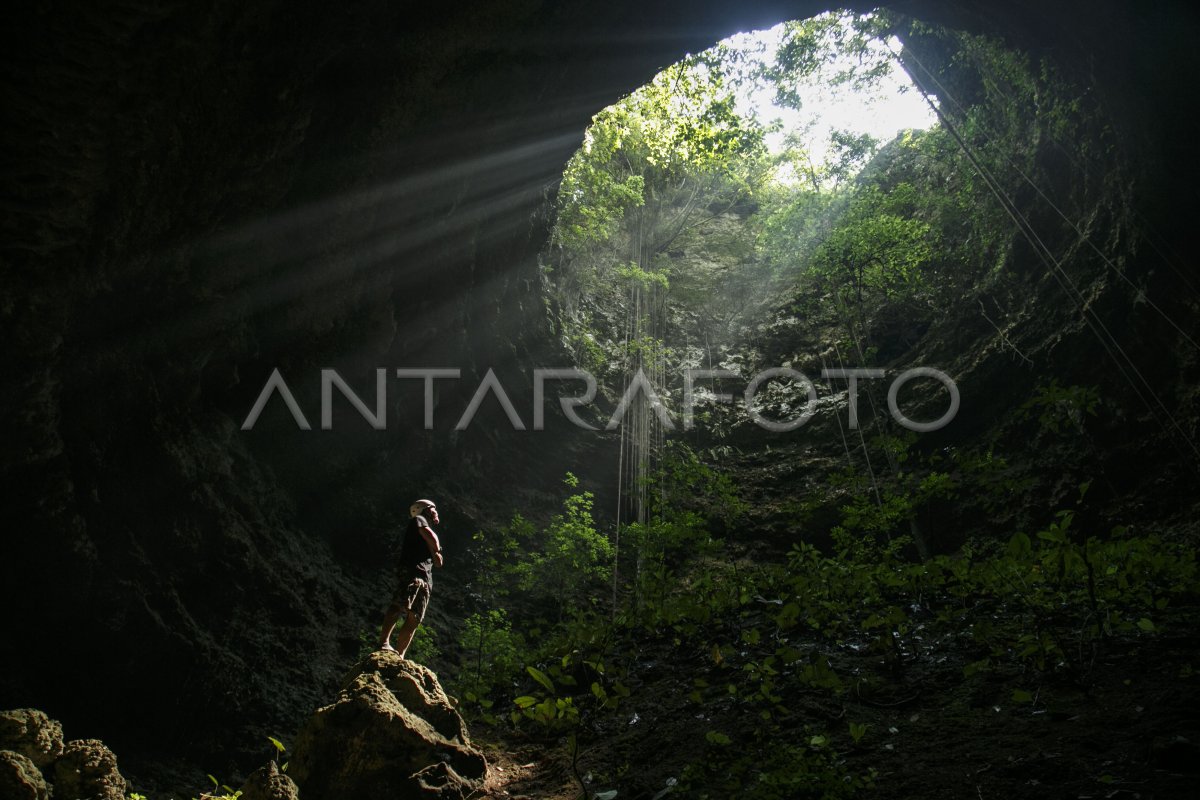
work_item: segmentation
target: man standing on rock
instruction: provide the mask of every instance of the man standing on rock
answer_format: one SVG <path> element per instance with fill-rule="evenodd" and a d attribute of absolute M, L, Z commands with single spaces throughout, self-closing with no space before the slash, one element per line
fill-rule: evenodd
<path fill-rule="evenodd" d="M 414 502 L 410 507 L 410 518 L 404 537 L 398 567 L 399 586 L 396 593 L 386 612 L 378 649 L 397 653 L 403 658 L 425 614 L 432 590 L 432 568 L 443 566 L 442 550 L 437 534 L 430 526 L 430 521 L 438 525 L 440 521 L 435 503 L 425 498 Z M 393 647 L 390 640 L 394 628 L 401 616 L 406 616 L 398 634 L 397 646 Z"/>

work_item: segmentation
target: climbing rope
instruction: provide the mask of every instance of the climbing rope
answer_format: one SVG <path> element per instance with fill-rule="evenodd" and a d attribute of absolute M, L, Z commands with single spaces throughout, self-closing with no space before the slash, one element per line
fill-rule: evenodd
<path fill-rule="evenodd" d="M 1155 414 L 1155 405 L 1172 427 L 1196 457 L 1200 458 L 1200 449 L 1184 430 L 1116 339 L 1091 308 L 1062 265 L 988 169 L 980 161 L 949 118 L 931 98 L 924 81 L 910 71 L 910 75 L 926 102 L 946 128 L 1002 207 L 1037 254 L 1039 259 L 1076 307 L 1082 318 L 1116 366 L 1122 376 L 1150 411 L 1166 427 L 1159 415 Z M 913 53 L 913 61 L 925 74 L 931 74 Z M 889 47 L 889 51 L 899 61 L 899 56 Z M 1146 393 L 1139 388 L 1137 380 L 1145 387 Z"/>
<path fill-rule="evenodd" d="M 1077 235 L 1123 282 L 1137 293 L 1137 297 L 1151 308 L 1191 345 L 1200 350 L 1200 344 L 1126 275 L 1100 247 L 1079 227 L 1003 149 L 997 147 L 996 151 L 1020 177 Z M 964 117 L 968 111 L 922 62 L 909 45 L 908 52 L 913 61 L 926 75 L 939 91 L 939 97 L 945 97 Z M 995 93 L 1002 95 L 1012 103 L 1012 97 L 1004 91 L 981 70 L 980 75 L 986 85 L 990 85 Z M 1189 289 L 1194 290 L 1181 271 L 1156 247 L 1156 251 L 1167 265 L 1182 279 Z M 1078 167 L 1078 161 L 1070 151 L 1055 140 L 1056 144 L 1074 166 Z M 995 140 L 984 132 L 985 144 L 994 144 Z M 929 99 L 926 92 L 918 86 L 928 103 Z M 898 55 L 889 47 L 893 56 L 898 59 Z M 1084 173 L 1088 171 L 1085 164 Z"/>

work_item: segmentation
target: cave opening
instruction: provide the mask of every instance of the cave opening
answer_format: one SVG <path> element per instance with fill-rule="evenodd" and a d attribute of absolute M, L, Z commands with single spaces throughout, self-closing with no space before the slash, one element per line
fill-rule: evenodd
<path fill-rule="evenodd" d="M 15 424 L 1 449 L 12 526 L 4 561 L 0 707 L 43 707 L 74 737 L 104 738 L 141 794 L 193 797 L 210 771 L 234 787 L 269 754 L 281 768 L 301 729 L 369 653 L 392 581 L 388 550 L 414 496 L 437 500 L 447 567 L 411 655 L 434 670 L 503 776 L 508 795 L 575 797 L 1123 796 L 1146 786 L 1182 795 L 1194 780 L 1195 466 L 1200 375 L 1191 262 L 1195 169 L 1187 96 L 1200 26 L 1189 4 L 911 2 L 901 9 L 816 16 L 821 3 L 475 3 L 435 10 L 373 0 L 346 9 L 301 2 L 18 12 L 2 89 L 22 110 L 0 134 L 14 155 L 0 326 L 9 358 L 0 409 Z M 878 131 L 846 122 L 799 137 L 785 112 L 819 107 L 810 84 L 869 89 L 899 66 L 918 117 Z M 597 377 L 596 402 L 564 407 L 536 371 L 571 368 Z M 461 376 L 426 384 L 430 368 Z"/>
<path fill-rule="evenodd" d="M 946 371 L 971 383 L 983 360 L 1001 361 L 1006 382 L 1023 381 L 1025 394 L 1005 402 L 1068 413 L 1078 434 L 1085 415 L 1095 415 L 1100 390 L 1086 374 L 1038 374 L 1027 351 L 1045 346 L 1025 330 L 1033 307 L 1050 305 L 1089 323 L 1100 347 L 1109 348 L 1113 338 L 1095 327 L 1081 297 L 1109 280 L 1121 283 L 1121 302 L 1130 310 L 1144 295 L 1120 268 L 1133 227 L 1128 167 L 1104 105 L 1051 59 L 1031 56 L 992 34 L 971 34 L 879 10 L 871 13 L 834 12 L 731 37 L 660 72 L 652 81 L 596 115 L 562 177 L 548 246 L 541 255 L 544 295 L 559 339 L 578 367 L 599 380 L 602 398 L 634 409 L 620 429 L 615 523 L 646 526 L 666 500 L 650 477 L 681 452 L 714 465 L 757 459 L 764 450 L 783 460 L 815 449 L 829 460 L 825 479 L 838 487 L 816 515 L 828 522 L 838 502 L 851 501 L 871 536 L 903 536 L 921 556 L 962 546 L 959 519 L 946 513 L 947 479 L 982 457 L 976 435 L 985 427 L 988 458 L 1006 458 L 994 389 L 976 390 L 961 408 L 966 436 L 947 430 L 960 411 L 958 387 Z M 1141 395 L 1127 357 L 1113 366 L 1123 379 L 1102 391 Z M 805 527 L 805 517 L 780 513 L 774 523 L 788 537 Z M 900 410 L 901 398 L 926 416 L 924 426 Z M 913 489 L 925 480 L 938 487 L 926 495 Z"/>

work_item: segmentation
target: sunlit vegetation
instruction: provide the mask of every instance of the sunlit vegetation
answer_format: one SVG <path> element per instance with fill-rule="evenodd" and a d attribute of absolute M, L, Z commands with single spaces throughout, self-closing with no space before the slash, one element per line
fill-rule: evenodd
<path fill-rule="evenodd" d="M 764 558 L 749 555 L 745 500 L 724 459 L 736 450 L 736 412 L 713 405 L 698 414 L 704 431 L 695 447 L 664 428 L 643 404 L 621 429 L 620 518 L 602 516 L 569 474 L 560 511 L 541 523 L 525 512 L 475 538 L 472 612 L 455 634 L 459 664 L 449 679 L 466 713 L 501 736 L 523 734 L 561 742 L 583 797 L 611 798 L 627 777 L 619 763 L 584 773 L 580 753 L 645 717 L 686 709 L 695 722 L 663 788 L 694 798 L 846 798 L 871 789 L 878 777 L 869 755 L 884 738 L 866 712 L 907 703 L 914 675 L 931 675 L 961 691 L 1000 686 L 1013 707 L 1044 710 L 1071 687 L 1085 687 L 1102 655 L 1187 625 L 1200 588 L 1193 548 L 1171 532 L 1082 524 L 1091 480 L 1079 462 L 1062 464 L 1058 507 L 1011 510 L 1035 482 L 1030 470 L 1011 464 L 996 441 L 1007 431 L 1052 448 L 1100 412 L 1095 386 L 1037 384 L 987 441 L 931 452 L 874 413 L 852 444 L 841 430 L 847 463 L 824 474 L 820 488 L 790 500 L 793 539 Z M 1119 163 L 1100 179 L 1068 180 L 1038 154 L 1067 146 L 1085 163 L 1117 152 L 1096 106 L 1054 69 L 990 40 L 878 15 L 829 15 L 787 24 L 771 48 L 742 49 L 726 43 L 671 66 L 646 86 L 598 114 L 561 181 L 553 239 L 543 259 L 547 291 L 562 342 L 581 366 L 619 385 L 641 369 L 670 397 L 680 368 L 725 366 L 745 373 L 770 356 L 773 333 L 789 325 L 832 366 L 881 367 L 955 305 L 973 307 L 1011 287 L 1023 230 L 1013 196 L 1029 185 L 1058 186 L 1069 204 L 1121 227 Z M 743 108 L 748 86 L 772 92 L 780 109 L 804 110 L 806 80 L 869 93 L 898 65 L 913 79 L 909 90 L 937 111 L 937 122 L 882 140 L 860 130 L 833 130 L 821 151 Z M 978 526 L 946 535 L 923 524 L 931 509 L 958 501 L 979 514 Z M 673 652 L 684 671 L 650 683 L 647 662 Z M 920 62 L 922 47 L 959 67 L 955 81 Z M 836 520 L 812 530 L 813 513 L 835 508 Z M 837 700 L 842 713 L 823 713 L 825 699 Z"/>
<path fill-rule="evenodd" d="M 849 797 L 873 785 L 874 770 L 848 766 L 843 753 L 866 747 L 881 734 L 852 720 L 812 719 L 814 696 L 861 708 L 887 706 L 910 691 L 909 676 L 949 671 L 964 688 L 999 684 L 1013 707 L 1043 710 L 1088 681 L 1098 659 L 1140 640 L 1187 627 L 1200 587 L 1194 551 L 1185 541 L 1127 530 L 1080 530 L 1076 519 L 1089 487 L 1079 486 L 1074 507 L 1046 514 L 1038 530 L 1014 533 L 1006 540 L 978 537 L 955 553 L 916 561 L 904 555 L 910 539 L 893 534 L 892 509 L 851 503 L 843 507 L 829 553 L 799 542 L 778 562 L 740 558 L 738 544 L 709 533 L 714 521 L 737 513 L 740 502 L 726 479 L 677 445 L 664 461 L 665 502 L 654 505 L 648 525 L 629 526 L 629 536 L 643 543 L 622 567 L 628 577 L 615 610 L 606 603 L 611 568 L 585 493 L 566 494 L 562 513 L 541 529 L 517 515 L 507 529 L 482 535 L 476 587 L 487 600 L 460 633 L 463 661 L 449 683 L 460 693 L 465 713 L 500 734 L 513 729 L 554 740 L 564 736 L 571 763 L 626 719 L 683 703 L 707 722 L 692 727 L 702 759 L 676 764 L 678 785 L 691 797 Z M 666 682 L 674 696 L 636 690 L 648 648 L 679 652 L 688 668 Z M 944 476 L 940 490 L 922 485 L 891 489 L 896 503 L 919 503 L 928 491 L 956 491 L 960 483 Z M 595 775 L 588 792 L 619 783 L 620 774 Z M 996 484 L 993 499 L 1001 502 L 1008 489 Z"/>

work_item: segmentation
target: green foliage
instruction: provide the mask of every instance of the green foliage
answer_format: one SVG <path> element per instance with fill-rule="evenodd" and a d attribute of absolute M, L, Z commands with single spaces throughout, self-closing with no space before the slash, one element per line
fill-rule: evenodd
<path fill-rule="evenodd" d="M 636 264 L 631 263 L 617 268 L 615 273 L 623 280 L 635 283 L 645 290 L 657 285 L 665 290 L 670 287 L 666 274 L 659 272 L 651 272 L 643 269 Z"/>
<path fill-rule="evenodd" d="M 235 790 L 230 786 L 222 784 L 217 778 L 210 774 L 206 776 L 213 785 L 213 789 L 208 791 L 202 792 L 199 797 L 193 800 L 237 800 L 243 793 L 239 790 Z"/>
<path fill-rule="evenodd" d="M 826 13 L 805 20 L 785 22 L 784 33 L 772 62 L 761 66 L 758 76 L 776 87 L 776 104 L 797 109 L 803 108 L 803 99 L 797 90 L 799 84 L 817 81 L 834 85 L 851 85 L 861 90 L 872 88 L 891 68 L 885 49 L 880 48 L 879 40 L 886 35 L 886 19 L 879 15 Z M 832 72 L 833 65 L 844 63 L 846 55 L 853 59 L 853 66 Z"/>
<path fill-rule="evenodd" d="M 548 647 L 547 651 L 565 651 L 560 657 L 546 660 L 544 669 L 531 665 L 526 666 L 525 673 L 535 684 L 528 693 L 515 698 L 510 718 L 514 724 L 532 724 L 541 731 L 554 734 L 565 733 L 572 772 L 585 797 L 588 793 L 587 784 L 578 767 L 581 736 L 596 734 L 595 724 L 602 714 L 616 710 L 620 702 L 631 694 L 618 675 L 607 674 L 603 655 L 606 639 L 598 639 L 596 628 L 586 616 L 577 613 L 563 631 L 564 635 Z M 611 798 L 614 793 L 602 793 Z"/>
<path fill-rule="evenodd" d="M 621 225 L 635 224 L 629 214 L 639 208 L 651 216 L 652 228 L 640 231 L 656 240 L 650 251 L 658 251 L 677 234 L 678 215 L 664 213 L 713 178 L 731 183 L 736 187 L 746 186 L 747 176 L 741 158 L 762 149 L 762 130 L 735 112 L 733 94 L 727 86 L 719 58 L 695 56 L 665 69 L 647 85 L 594 116 L 582 146 L 569 163 L 560 186 L 556 238 L 563 247 L 576 252 L 602 244 L 614 244 L 622 232 Z"/>
<path fill-rule="evenodd" d="M 281 740 L 275 737 L 267 736 L 269 741 L 275 749 L 273 760 L 278 765 L 281 772 L 286 773 L 290 762 L 285 760 L 280 763 L 280 759 L 285 755 L 287 749 Z"/>
<path fill-rule="evenodd" d="M 938 501 L 958 497 L 962 491 L 963 475 L 946 471 L 943 456 L 918 457 L 911 451 L 918 438 L 911 431 L 900 435 L 881 434 L 872 438 L 871 442 L 884 462 L 891 466 L 890 471 L 863 471 L 850 467 L 830 476 L 831 487 L 844 493 L 848 500 L 841 506 L 841 522 L 831 532 L 839 553 L 860 560 L 873 555 L 881 547 L 892 551 L 903 544 L 916 544 L 920 552 L 926 552 L 926 542 L 913 542 L 916 537 L 915 522 L 920 513 Z"/>
<path fill-rule="evenodd" d="M 526 656 L 526 645 L 520 633 L 515 632 L 504 608 L 493 608 L 470 615 L 464 623 L 460 641 L 465 651 L 463 667 L 456 682 L 456 688 L 467 703 L 477 705 L 481 719 L 490 724 L 497 724 L 492 696 L 496 690 L 511 686 L 512 678 Z"/>
<path fill-rule="evenodd" d="M 593 496 L 591 492 L 574 492 L 580 481 L 569 472 L 562 482 L 569 492 L 562 503 L 562 509 L 541 529 L 520 514 L 515 514 L 507 527 L 499 531 L 477 532 L 471 554 L 476 572 L 470 585 L 489 610 L 476 620 L 475 634 L 489 629 L 496 635 L 509 628 L 503 612 L 498 616 L 491 613 L 499 602 L 517 590 L 525 596 L 549 603 L 559 610 L 586 604 L 594 591 L 608 581 L 613 550 L 607 536 L 597 529 L 593 515 Z"/>
<path fill-rule="evenodd" d="M 437 633 L 426 621 L 418 627 L 406 654 L 407 658 L 422 664 L 429 664 L 440 658 L 440 653 L 437 643 Z"/>
<path fill-rule="evenodd" d="M 729 475 L 703 462 L 692 448 L 680 441 L 673 440 L 668 442 L 656 474 L 647 479 L 658 491 L 652 513 L 665 521 L 685 520 L 694 526 L 702 518 L 713 518 L 729 523 L 744 516 L 749 507 L 739 495 L 738 487 Z"/>
<path fill-rule="evenodd" d="M 539 547 L 525 552 L 532 568 L 524 588 L 537 592 L 548 593 L 548 597 L 563 606 L 576 605 L 592 597 L 591 590 L 609 577 L 612 546 L 607 537 L 596 529 L 592 513 L 593 496 L 590 491 L 567 496 L 562 513 L 555 515 L 542 533 Z M 572 490 L 578 486 L 578 479 L 569 472 L 563 483 Z"/>
<path fill-rule="evenodd" d="M 1060 386 L 1056 378 L 1047 385 L 1037 387 L 1032 397 L 1019 408 L 1018 419 L 1026 419 L 1035 415 L 1042 430 L 1057 434 L 1069 423 L 1074 432 L 1082 432 L 1085 416 L 1095 416 L 1100 402 L 1099 389 L 1094 386 Z"/>
<path fill-rule="evenodd" d="M 536 526 L 517 512 L 505 528 L 494 531 L 477 531 L 473 537 L 473 544 L 470 554 L 473 563 L 474 573 L 470 585 L 471 590 L 479 596 L 485 605 L 492 606 L 509 594 L 514 586 L 529 584 L 532 580 L 532 568 L 526 556 L 527 549 L 534 544 L 537 533 Z"/>
<path fill-rule="evenodd" d="M 606 536 L 596 529 L 592 511 L 593 498 L 591 492 L 577 492 L 579 480 L 569 472 L 562 482 L 568 493 L 562 503 L 562 511 L 541 528 L 517 513 L 503 530 L 476 533 L 471 555 L 476 570 L 470 587 L 484 607 L 467 617 L 457 635 L 463 662 L 452 683 L 466 702 L 465 710 L 492 725 L 500 724 L 497 703 L 515 684 L 520 666 L 547 653 L 573 649 L 578 615 L 596 605 L 610 573 L 612 547 Z M 555 623 L 536 622 L 564 632 L 565 639 L 548 635 L 539 627 L 530 625 L 531 614 L 521 614 L 525 627 L 515 628 L 514 619 L 502 605 L 515 595 L 555 614 Z M 573 719 L 574 701 L 566 698 L 560 706 L 554 703 L 554 719 Z M 548 722 L 550 707 L 543 705 L 533 711 L 541 722 Z"/>
<path fill-rule="evenodd" d="M 833 229 L 814 254 L 810 274 L 819 281 L 829 284 L 843 301 L 861 306 L 866 293 L 877 292 L 882 298 L 915 293 L 922 285 L 922 268 L 931 258 L 930 226 L 920 220 L 889 212 L 886 208 L 891 204 L 877 191 L 861 191 L 853 200 L 839 225 Z"/>
<path fill-rule="evenodd" d="M 591 374 L 599 378 L 603 377 L 609 368 L 607 353 L 594 334 L 584 328 L 578 328 L 567 336 L 567 344 L 574 356 L 574 362 Z"/>
<path fill-rule="evenodd" d="M 607 326 L 613 313 L 637 316 L 632 338 L 641 338 L 644 331 L 656 332 L 665 315 L 665 299 L 675 287 L 675 250 L 736 205 L 747 200 L 768 173 L 761 125 L 736 113 L 732 53 L 718 48 L 667 68 L 645 86 L 594 116 L 582 146 L 569 163 L 559 189 L 552 242 L 550 282 L 562 312 L 558 316 L 561 333 L 578 357 L 599 366 L 598 353 L 586 346 L 589 336 L 604 343 L 600 350 L 609 351 L 625 338 Z M 690 302 L 719 309 L 724 299 L 707 281 L 682 273 L 680 283 Z M 631 369 L 665 366 L 672 356 L 659 339 L 649 360 L 631 352 Z M 749 244 L 739 247 L 735 242 L 752 238 L 741 231 L 731 237 L 733 249 L 749 251 Z"/>
<path fill-rule="evenodd" d="M 762 732 L 746 745 L 729 747 L 730 737 L 711 730 L 706 736 L 710 751 L 706 758 L 689 766 L 680 780 L 680 794 L 700 800 L 720 800 L 739 798 L 759 800 L 790 800 L 850 798 L 875 785 L 872 770 L 862 774 L 851 773 L 834 749 L 828 747 L 828 738 L 820 734 L 809 735 L 806 744 L 795 743 L 787 737 L 775 737 Z"/>
<path fill-rule="evenodd" d="M 357 655 L 357 660 L 361 660 L 369 655 L 378 648 L 378 631 L 374 631 L 361 628 L 358 634 L 359 648 Z"/>
<path fill-rule="evenodd" d="M 1200 597 L 1200 572 L 1188 543 L 1118 527 L 1104 535 L 1081 529 L 1079 508 L 1062 510 L 1031 534 L 1015 533 L 1004 543 L 975 541 L 960 552 L 915 562 L 906 558 L 908 537 L 875 535 L 871 529 L 884 527 L 863 510 L 854 524 L 834 531 L 834 552 L 823 553 L 809 544 L 795 543 L 785 564 L 751 564 L 732 558 L 722 544 L 699 533 L 726 504 L 737 506 L 734 489 L 684 447 L 667 459 L 660 479 L 668 488 L 649 526 L 627 528 L 627 536 L 655 536 L 672 558 L 646 559 L 642 592 L 631 596 L 616 618 L 585 600 L 557 619 L 545 620 L 492 607 L 469 618 L 461 642 L 465 652 L 460 687 L 477 682 L 465 705 L 493 726 L 517 726 L 530 735 L 564 739 L 574 766 L 583 740 L 602 735 L 613 711 L 664 702 L 635 689 L 640 651 L 648 637 L 698 655 L 684 694 L 713 721 L 694 732 L 704 753 L 681 774 L 678 792 L 689 797 L 775 798 L 850 797 L 868 789 L 876 779 L 870 768 L 849 768 L 839 752 L 870 753 L 872 728 L 866 721 L 847 720 L 837 729 L 804 726 L 803 696 L 832 694 L 843 704 L 870 697 L 885 684 L 870 668 L 849 670 L 836 654 L 851 643 L 864 650 L 893 685 L 920 661 L 942 651 L 928 644 L 955 642 L 967 659 L 963 681 L 1007 680 L 1006 694 L 1017 707 L 1034 710 L 1054 694 L 1054 673 L 1082 682 L 1098 650 L 1115 637 L 1154 637 L 1172 629 L 1172 609 Z M 521 519 L 485 543 L 499 552 L 527 553 L 525 541 L 549 541 L 569 530 L 590 536 L 590 501 L 569 476 L 562 513 L 542 529 Z M 945 492 L 949 475 L 912 454 L 908 437 L 877 442 L 913 479 L 907 486 L 915 498 Z M 508 586 L 493 589 L 508 602 L 527 603 L 534 586 L 522 587 L 526 573 L 495 563 Z M 947 460 L 961 474 L 965 457 Z M 669 525 L 681 525 L 688 533 L 670 532 Z M 482 660 L 471 654 L 482 640 Z M 578 573 L 588 575 L 590 555 Z"/>
<path fill-rule="evenodd" d="M 901 682 L 937 641 L 967 653 L 963 680 L 1008 680 L 1005 693 L 1027 709 L 1045 702 L 1054 672 L 1080 681 L 1094 653 L 1114 637 L 1156 637 L 1173 626 L 1173 606 L 1197 593 L 1194 556 L 1179 542 L 1124 530 L 1089 531 L 1077 507 L 1048 518 L 1010 524 L 1014 496 L 1030 491 L 1030 474 L 989 447 L 920 455 L 911 436 L 864 436 L 876 473 L 848 469 L 829 489 L 788 499 L 807 524 L 833 505 L 839 507 L 830 553 L 798 541 L 783 564 L 756 563 L 712 534 L 743 522 L 747 509 L 730 481 L 688 448 L 670 443 L 637 474 L 638 522 L 622 528 L 618 581 L 611 585 L 613 552 L 593 517 L 592 497 L 569 475 L 561 510 L 552 518 L 515 516 L 506 528 L 477 537 L 478 576 L 471 584 L 481 606 L 461 627 L 462 675 L 468 705 L 492 724 L 567 740 L 571 756 L 615 706 L 661 703 L 630 688 L 646 640 L 695 654 L 696 671 L 684 690 L 709 721 L 693 734 L 705 757 L 690 767 L 678 791 L 689 797 L 845 797 L 870 786 L 871 772 L 848 769 L 837 751 L 869 752 L 875 741 L 865 720 L 803 730 L 801 697 L 833 695 L 845 704 Z M 831 160 L 818 165 L 796 140 L 778 160 L 765 157 L 760 126 L 737 118 L 730 89 L 741 80 L 773 81 L 783 101 L 801 104 L 800 82 L 816 76 L 841 84 L 870 86 L 888 66 L 873 38 L 909 23 L 878 16 L 819 19 L 791 26 L 773 66 L 760 70 L 720 48 L 667 70 L 647 87 L 597 115 L 561 184 L 551 260 L 563 338 L 584 365 L 609 374 L 641 367 L 656 375 L 684 360 L 715 365 L 707 334 L 735 328 L 738 314 L 792 298 L 773 318 L 835 335 L 840 351 L 860 355 L 863 367 L 886 362 L 895 336 L 883 323 L 900 316 L 920 334 L 951 298 L 994 301 L 1009 276 L 1014 230 L 991 190 L 943 126 L 903 133 L 888 143 L 836 131 Z M 962 67 L 945 87 L 965 104 L 942 107 L 1005 194 L 1023 185 L 1023 172 L 1038 182 L 1047 138 L 1072 137 L 1095 123 L 1064 82 L 1031 59 L 1009 53 L 996 41 L 913 27 L 905 45 L 936 47 Z M 1010 534 L 1004 543 L 975 541 L 957 553 L 912 562 L 910 548 L 926 540 L 920 530 L 950 499 L 992 512 Z M 1018 411 L 1048 433 L 1076 432 L 1099 407 L 1095 390 L 1050 384 Z M 863 56 L 855 69 L 832 74 L 833 51 Z M 731 443 L 711 438 L 700 446 L 727 453 Z M 847 670 L 847 649 L 871 657 Z"/>
<path fill-rule="evenodd" d="M 585 656 L 580 650 L 573 650 L 550 662 L 547 672 L 531 665 L 526 667 L 526 673 L 536 684 L 528 693 L 514 699 L 515 710 L 510 714 L 513 722 L 527 720 L 551 731 L 578 728 L 588 714 L 616 709 L 622 699 L 630 696 L 630 690 L 619 680 L 606 676 L 604 662 Z M 578 679 L 581 674 L 594 679 L 588 681 Z"/>

